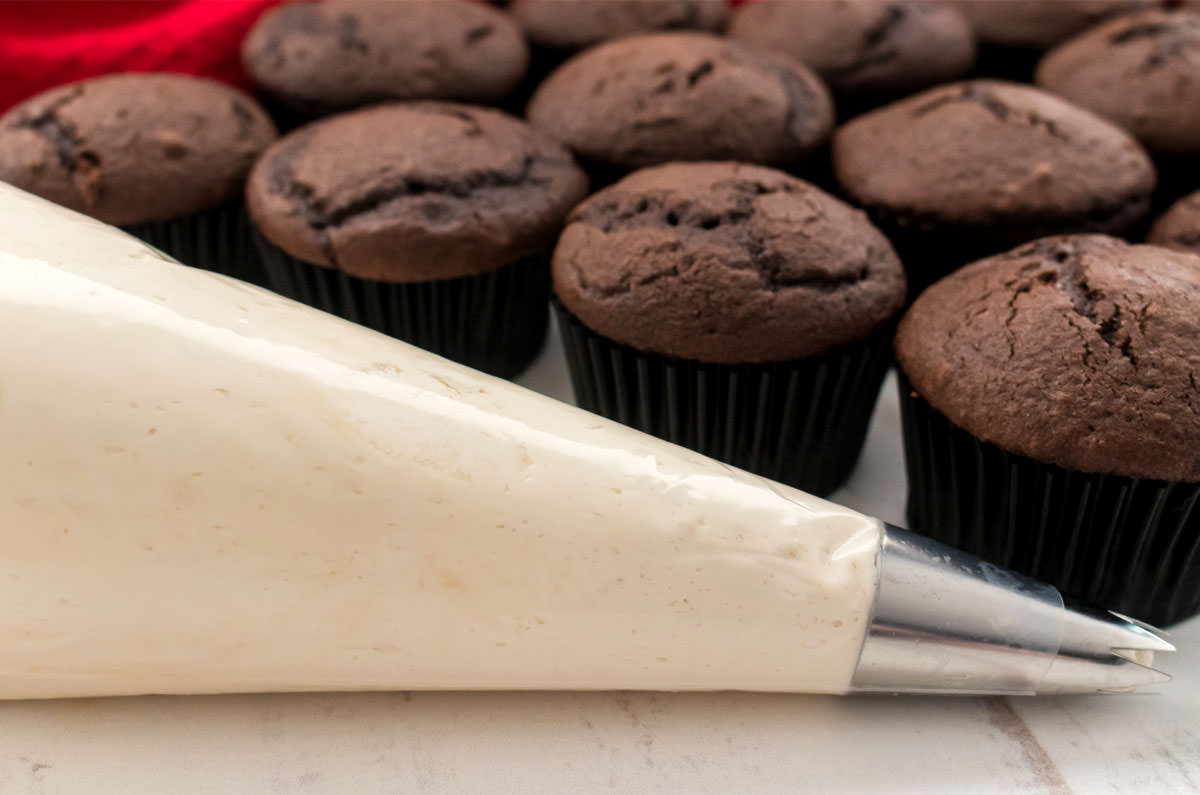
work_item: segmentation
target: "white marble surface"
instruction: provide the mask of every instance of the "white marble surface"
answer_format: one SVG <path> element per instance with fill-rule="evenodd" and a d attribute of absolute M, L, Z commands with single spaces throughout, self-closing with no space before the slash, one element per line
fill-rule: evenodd
<path fill-rule="evenodd" d="M 1200 793 L 1200 622 L 1199 618 L 1177 627 L 1171 636 L 1181 652 L 1160 663 L 1176 680 L 1145 695 L 1023 699 L 634 693 L 428 693 L 162 697 L 0 703 L 0 793 L 265 793 L 666 791 L 701 792 L 1127 793 Z M 886 385 L 859 469 L 834 499 L 902 525 L 904 486 L 894 385 Z M 564 400 L 570 397 L 557 338 L 521 382 Z"/>

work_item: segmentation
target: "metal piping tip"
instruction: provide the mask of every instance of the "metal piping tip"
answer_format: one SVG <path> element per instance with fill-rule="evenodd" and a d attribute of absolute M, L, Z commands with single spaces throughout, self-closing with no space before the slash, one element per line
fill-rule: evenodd
<path fill-rule="evenodd" d="M 1114 654 L 1106 661 L 1059 656 L 1055 658 L 1039 684 L 1036 692 L 1043 694 L 1127 693 L 1146 686 L 1168 682 L 1172 679 L 1170 675 L 1150 667 Z"/>
<path fill-rule="evenodd" d="M 1160 630 L 1111 611 L 1068 609 L 1064 616 L 1060 653 L 1076 656 L 1104 657 L 1117 651 L 1140 652 L 1175 652 L 1175 647 L 1164 638 Z"/>
<path fill-rule="evenodd" d="M 1064 615 L 1063 634 L 1059 652 L 1039 687 L 1039 692 L 1048 693 L 1083 692 L 1122 693 L 1141 687 L 1171 681 L 1170 676 L 1152 667 L 1156 652 L 1175 652 L 1175 647 L 1162 636 L 1158 629 L 1114 612 L 1069 610 Z"/>
<path fill-rule="evenodd" d="M 1157 629 L 1114 612 L 1066 609 L 1058 590 L 896 527 L 888 526 L 880 558 L 880 581 L 874 614 L 851 686 L 853 692 L 1015 694 L 1120 693 L 1169 681 L 1172 677 L 1151 667 L 1156 653 L 1176 650 Z"/>
<path fill-rule="evenodd" d="M 1162 629 L 1115 611 L 1107 611 L 1109 615 L 1119 620 L 1142 630 L 1148 635 L 1170 648 L 1157 649 L 1164 651 L 1176 651 L 1176 648 L 1164 639 L 1171 634 Z"/>

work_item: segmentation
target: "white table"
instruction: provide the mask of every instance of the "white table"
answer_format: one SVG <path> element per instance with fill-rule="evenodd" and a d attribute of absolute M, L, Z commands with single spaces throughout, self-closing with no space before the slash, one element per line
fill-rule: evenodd
<path fill-rule="evenodd" d="M 585 790 L 712 792 L 839 792 L 1058 793 L 1123 792 L 1143 794 L 1200 792 L 1200 618 L 1177 627 L 1171 637 L 1182 651 L 1160 663 L 1176 680 L 1147 695 L 1044 698 L 833 697 L 748 694 L 584 693 L 401 693 L 122 698 L 0 703 L 0 793 L 153 793 L 574 792 Z M 857 472 L 832 499 L 903 525 L 904 484 L 894 383 L 887 383 Z M 521 383 L 561 399 L 571 399 L 560 347 L 552 333 L 551 344 Z"/>

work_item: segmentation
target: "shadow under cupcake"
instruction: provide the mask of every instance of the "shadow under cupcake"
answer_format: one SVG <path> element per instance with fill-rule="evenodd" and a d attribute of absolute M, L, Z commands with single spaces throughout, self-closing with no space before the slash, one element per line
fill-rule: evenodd
<path fill-rule="evenodd" d="M 891 322 L 904 302 L 903 269 L 886 239 L 858 212 L 809 184 L 772 169 L 736 163 L 676 163 L 641 170 L 598 193 L 574 210 L 554 254 L 553 273 L 560 325 L 576 400 L 581 407 L 732 464 L 817 494 L 828 494 L 844 481 L 854 467 L 890 356 Z"/>
<path fill-rule="evenodd" d="M 1172 624 L 1200 611 L 1200 299 L 1200 257 L 1150 246 L 1134 246 L 1100 234 L 1046 238 L 963 268 L 931 287 L 917 299 L 898 326 L 896 345 L 909 492 L 908 517 L 911 528 L 1058 587 L 1065 595 L 1158 624 Z"/>
<path fill-rule="evenodd" d="M 522 122 L 497 111 L 463 105 L 430 102 L 378 106 L 319 121 L 294 131 L 271 148 L 254 168 L 247 185 L 247 197 L 270 287 L 274 290 L 502 378 L 516 375 L 535 358 L 544 340 L 548 317 L 549 253 L 567 212 L 586 192 L 587 180 L 564 148 Z"/>

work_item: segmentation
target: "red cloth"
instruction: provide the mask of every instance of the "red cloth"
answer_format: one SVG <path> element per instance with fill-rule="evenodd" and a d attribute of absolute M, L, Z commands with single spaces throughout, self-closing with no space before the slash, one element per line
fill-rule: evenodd
<path fill-rule="evenodd" d="M 246 32 L 265 9 L 281 0 L 59 0 L 55 2 L 4 1 L 0 2 L 0 63 L 4 64 L 4 80 L 0 82 L 0 111 L 49 87 L 115 71 L 168 71 L 208 76 L 244 88 L 249 86 L 240 64 L 239 49 Z"/>
<path fill-rule="evenodd" d="M 246 89 L 249 85 L 240 63 L 239 49 L 246 32 L 267 8 L 284 0 L 55 0 L 0 0 L 0 63 L 4 63 L 4 80 L 0 82 L 0 113 L 23 99 L 59 84 L 117 71 L 168 71 L 208 76 Z M 735 6 L 746 0 L 727 0 Z"/>

